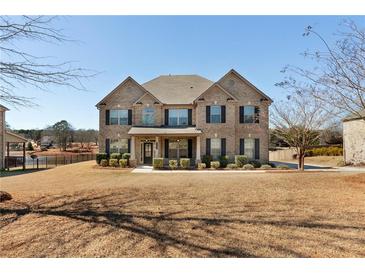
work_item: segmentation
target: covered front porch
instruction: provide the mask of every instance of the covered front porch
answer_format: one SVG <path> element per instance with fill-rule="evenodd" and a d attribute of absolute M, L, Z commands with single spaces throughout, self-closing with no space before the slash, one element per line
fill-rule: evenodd
<path fill-rule="evenodd" d="M 152 165 L 153 161 L 153 158 L 165 158 L 165 164 L 168 164 L 168 160 L 173 159 L 190 158 L 192 164 L 200 160 L 200 139 L 201 131 L 193 127 L 183 128 L 163 128 L 141 127 L 132 127 L 128 133 L 131 137 L 131 159 L 136 160 L 137 164 Z"/>

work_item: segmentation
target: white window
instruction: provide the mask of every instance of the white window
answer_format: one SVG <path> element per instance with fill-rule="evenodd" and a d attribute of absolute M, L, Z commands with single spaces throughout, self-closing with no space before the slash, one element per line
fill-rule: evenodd
<path fill-rule="evenodd" d="M 254 123 L 255 121 L 255 107 L 253 106 L 245 106 L 244 109 L 244 123 Z"/>
<path fill-rule="evenodd" d="M 142 117 L 142 121 L 143 125 L 154 125 L 154 109 L 152 108 L 147 108 L 143 109 Z"/>
<path fill-rule="evenodd" d="M 221 154 L 221 139 L 217 138 L 213 138 L 212 140 L 211 138 L 211 156 L 214 158 L 212 159 L 217 159 Z"/>
<path fill-rule="evenodd" d="M 169 109 L 169 126 L 177 126 L 188 125 L 188 109 Z"/>
<path fill-rule="evenodd" d="M 213 123 L 221 123 L 221 106 L 219 106 L 213 105 L 215 106 L 211 106 L 210 111 L 210 122 Z"/>
<path fill-rule="evenodd" d="M 128 153 L 128 139 L 113 139 L 111 140 L 110 141 L 110 153 Z"/>
<path fill-rule="evenodd" d="M 128 125 L 128 110 L 117 110 L 113 109 L 115 110 L 110 110 L 110 125 Z"/>
<path fill-rule="evenodd" d="M 250 159 L 254 159 L 255 157 L 255 139 L 244 139 L 244 155 L 245 155 Z"/>
<path fill-rule="evenodd" d="M 186 139 L 170 139 L 169 142 L 169 155 L 168 153 L 169 159 L 174 159 L 187 158 L 188 156 L 188 140 Z"/>

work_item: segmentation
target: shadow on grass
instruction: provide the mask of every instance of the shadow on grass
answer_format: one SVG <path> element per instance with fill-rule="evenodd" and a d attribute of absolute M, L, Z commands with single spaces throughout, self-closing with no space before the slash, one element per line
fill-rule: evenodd
<path fill-rule="evenodd" d="M 45 168 L 41 168 L 39 169 L 28 169 L 24 170 L 20 169 L 8 170 L 10 171 L 4 170 L 0 170 L 0 177 L 7 177 L 21 175 L 28 174 L 44 170 L 46 170 Z"/>
<path fill-rule="evenodd" d="M 29 214 L 36 214 L 40 216 L 54 216 L 67 218 L 96 226 L 110 227 L 114 230 L 123 230 L 133 234 L 141 241 L 147 238 L 153 240 L 158 251 L 158 256 L 163 257 L 169 256 L 166 252 L 167 248 L 171 247 L 190 257 L 256 257 L 253 247 L 257 243 L 233 236 L 228 232 L 232 230 L 239 233 L 244 231 L 245 226 L 270 226 L 282 228 L 289 227 L 300 229 L 305 228 L 331 230 L 336 231 L 349 229 L 364 232 L 365 227 L 361 226 L 344 225 L 328 223 L 318 223 L 310 220 L 286 221 L 270 220 L 271 215 L 266 218 L 242 217 L 234 218 L 211 216 L 213 212 L 195 215 L 193 209 L 186 209 L 168 212 L 164 211 L 154 212 L 139 210 L 138 205 L 140 198 L 130 198 L 130 194 L 112 192 L 107 194 L 81 197 L 68 195 L 62 195 L 46 197 L 41 197 L 27 204 L 19 203 L 12 207 L 0 207 L 0 216 L 10 216 L 2 221 L 0 217 L 0 229 L 14 222 L 18 219 Z M 281 256 L 304 257 L 302 253 L 283 246 L 267 243 L 267 248 L 275 250 L 276 254 L 287 254 Z M 247 212 L 260 212 L 260 208 L 250 207 Z M 241 244 L 237 246 L 237 240 L 244 243 L 251 248 L 243 248 Z M 243 225 L 240 230 L 237 225 Z M 259 203 L 258 207 L 264 206 Z M 198 231 L 202 233 L 193 233 Z"/>

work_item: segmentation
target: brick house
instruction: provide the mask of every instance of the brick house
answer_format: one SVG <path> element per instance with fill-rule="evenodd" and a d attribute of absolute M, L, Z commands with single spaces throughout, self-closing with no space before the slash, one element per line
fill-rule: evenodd
<path fill-rule="evenodd" d="M 131 77 L 127 78 L 96 105 L 99 111 L 99 151 L 109 153 L 118 152 L 122 153 L 129 152 L 137 164 L 151 164 L 154 157 L 161 157 L 166 159 L 191 158 L 193 162 L 200 161 L 203 155 L 211 155 L 214 159 L 226 154 L 230 159 L 239 154 L 245 154 L 250 158 L 264 162 L 268 161 L 269 154 L 268 145 L 269 141 L 268 112 L 272 100 L 237 72 L 232 69 L 215 83 L 198 75 L 170 75 L 160 76 L 141 85 Z"/>

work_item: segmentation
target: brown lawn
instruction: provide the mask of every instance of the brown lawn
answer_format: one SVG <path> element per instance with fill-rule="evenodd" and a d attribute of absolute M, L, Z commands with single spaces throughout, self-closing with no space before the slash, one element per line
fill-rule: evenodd
<path fill-rule="evenodd" d="M 203 174 L 132 174 L 128 172 L 93 168 L 94 162 L 85 162 L 44 171 L 4 178 L 0 178 L 0 189 L 12 193 L 14 200 L 0 204 L 0 257 L 6 257 L 365 257 L 365 174 L 323 173 Z"/>

